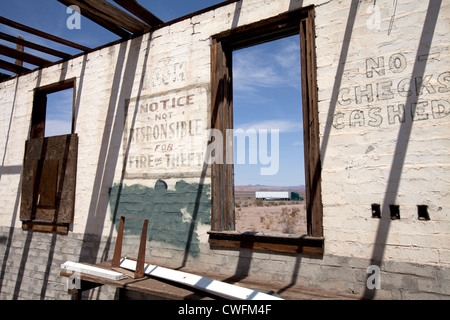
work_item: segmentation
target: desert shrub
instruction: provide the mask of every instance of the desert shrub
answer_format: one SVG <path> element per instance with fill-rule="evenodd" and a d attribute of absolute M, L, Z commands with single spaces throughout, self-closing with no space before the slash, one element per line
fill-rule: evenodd
<path fill-rule="evenodd" d="M 264 204 L 264 203 L 263 199 L 256 199 L 255 201 L 255 205 L 258 207 L 262 207 Z"/>
<path fill-rule="evenodd" d="M 291 208 L 283 207 L 282 210 L 281 215 L 281 219 L 280 221 L 283 227 L 283 233 L 289 234 L 293 234 L 298 223 L 299 216 L 300 212 L 300 208 Z"/>

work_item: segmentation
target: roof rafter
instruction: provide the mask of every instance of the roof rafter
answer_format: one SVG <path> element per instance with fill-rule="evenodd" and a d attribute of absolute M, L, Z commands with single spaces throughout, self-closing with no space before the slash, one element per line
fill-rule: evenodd
<path fill-rule="evenodd" d="M 19 74 L 29 71 L 30 71 L 30 69 L 23 67 L 20 66 L 13 63 L 8 62 L 3 60 L 0 60 L 0 69 L 2 69 Z"/>
<path fill-rule="evenodd" d="M 142 6 L 135 0 L 114 0 L 115 3 L 119 4 L 119 5 L 133 14 L 151 26 L 156 26 L 164 23 L 164 22 L 152 13 Z"/>
<path fill-rule="evenodd" d="M 108 21 L 101 19 L 96 15 L 90 11 L 87 7 L 81 7 L 80 4 L 75 4 L 79 6 L 80 6 L 81 12 L 82 15 L 90 20 L 106 29 L 122 38 L 128 38 L 130 35 L 130 33 L 116 25 L 116 24 L 108 22 Z M 75 1 L 66 0 L 56 0 L 59 2 L 68 7 L 76 3 L 73 2 Z"/>
<path fill-rule="evenodd" d="M 6 46 L 0 44 L 0 54 L 3 55 L 13 58 L 17 60 L 27 62 L 34 65 L 39 66 L 44 66 L 44 65 L 52 63 L 51 61 L 23 52 Z"/>
<path fill-rule="evenodd" d="M 46 39 L 49 40 L 86 52 L 92 50 L 89 48 L 70 41 L 44 32 L 21 24 L 0 16 L 0 23 L 35 35 Z"/>
<path fill-rule="evenodd" d="M 122 37 L 126 37 L 123 32 L 117 29 L 117 27 L 121 28 L 133 34 L 141 34 L 151 30 L 151 26 L 134 17 L 112 4 L 104 0 L 57 0 L 66 5 L 75 5 L 81 8 L 81 14 L 102 26 Z"/>
<path fill-rule="evenodd" d="M 69 58 L 72 56 L 70 54 L 66 54 L 66 53 L 49 48 L 26 40 L 22 39 L 0 32 L 0 39 L 20 45 L 32 49 L 49 54 L 55 56 L 65 59 Z"/>

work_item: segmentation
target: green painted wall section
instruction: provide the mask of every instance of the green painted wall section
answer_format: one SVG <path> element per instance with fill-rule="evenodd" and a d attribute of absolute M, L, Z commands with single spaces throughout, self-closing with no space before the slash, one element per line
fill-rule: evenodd
<path fill-rule="evenodd" d="M 199 254 L 199 241 L 197 229 L 199 223 L 210 225 L 211 213 L 210 185 L 194 183 L 190 184 L 182 180 L 177 182 L 174 190 L 168 190 L 165 181 L 158 180 L 153 189 L 139 184 L 128 186 L 119 184 L 115 184 L 110 190 L 111 219 L 115 225 L 116 230 L 118 230 L 120 216 L 144 218 L 149 220 L 148 231 L 149 240 L 163 242 L 185 249 L 194 257 Z M 129 219 L 125 223 L 124 235 L 141 235 L 142 221 Z"/>

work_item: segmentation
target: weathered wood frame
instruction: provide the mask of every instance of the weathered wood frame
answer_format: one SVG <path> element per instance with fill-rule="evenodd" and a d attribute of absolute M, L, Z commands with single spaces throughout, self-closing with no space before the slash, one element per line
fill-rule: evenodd
<path fill-rule="evenodd" d="M 235 214 L 234 209 L 234 178 L 233 165 L 225 162 L 229 145 L 227 135 L 223 134 L 223 164 L 211 164 L 212 204 L 211 229 L 209 233 L 211 247 L 250 248 L 257 250 L 291 253 L 323 254 L 324 246 L 322 219 L 320 143 L 319 134 L 317 87 L 316 76 L 315 40 L 314 23 L 314 7 L 311 6 L 279 15 L 275 17 L 248 25 L 229 30 L 212 37 L 211 56 L 211 128 L 217 129 L 224 133 L 233 126 L 232 66 L 231 51 L 290 36 L 300 34 L 302 80 L 302 92 L 304 128 L 306 201 L 307 213 L 307 235 L 295 238 L 291 237 L 263 236 L 253 233 L 239 233 L 234 231 Z"/>
<path fill-rule="evenodd" d="M 35 89 L 30 132 L 30 139 L 26 141 L 23 170 L 21 206 L 20 213 L 23 229 L 28 229 L 47 232 L 67 233 L 71 222 L 73 221 L 74 211 L 77 161 L 78 137 L 73 131 L 74 116 L 72 122 L 71 134 L 49 137 L 44 137 L 47 94 L 67 89 L 74 88 L 75 97 L 75 78 L 65 81 Z M 43 203 L 39 199 L 45 198 L 47 203 Z M 74 110 L 72 106 L 72 116 Z"/>

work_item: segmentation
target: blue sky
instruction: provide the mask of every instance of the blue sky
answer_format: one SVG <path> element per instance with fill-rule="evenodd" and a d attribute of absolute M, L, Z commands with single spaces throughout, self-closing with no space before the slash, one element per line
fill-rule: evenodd
<path fill-rule="evenodd" d="M 279 129 L 279 169 L 277 175 L 261 175 L 261 167 L 270 167 L 259 163 L 255 165 L 248 164 L 248 160 L 242 165 L 235 160 L 235 185 L 260 185 L 295 186 L 304 184 L 303 128 L 302 123 L 301 94 L 300 43 L 298 35 L 233 52 L 233 100 L 234 128 L 251 129 Z"/>
<path fill-rule="evenodd" d="M 304 167 L 301 105 L 300 62 L 299 40 L 297 36 L 237 51 L 233 55 L 234 99 L 235 128 L 247 129 L 252 128 L 278 128 L 280 132 L 279 139 L 280 143 L 279 172 L 274 176 L 261 176 L 260 171 L 261 165 L 235 165 L 235 185 L 260 184 L 283 185 L 304 185 Z M 67 28 L 66 23 L 69 16 L 64 5 L 55 0 L 20 0 L 10 1 L 0 0 L 0 15 L 20 23 L 92 48 L 117 40 L 118 36 L 108 31 L 87 19 L 82 17 L 80 30 Z M 138 2 L 165 22 L 222 2 L 222 0 L 215 1 L 201 0 L 139 0 Z M 49 96 L 47 120 L 57 130 L 46 135 L 67 133 L 67 122 L 71 121 L 72 90 L 70 90 Z M 0 24 L 0 31 L 16 36 L 22 36 L 27 40 L 72 54 L 80 53 L 79 51 L 26 33 Z M 42 57 L 55 62 L 59 58 L 38 53 Z M 1 60 L 13 61 L 11 59 L 0 55 Z M 9 46 L 16 46 L 1 40 L 0 43 Z M 25 52 L 38 54 L 32 50 L 25 48 Z"/>

